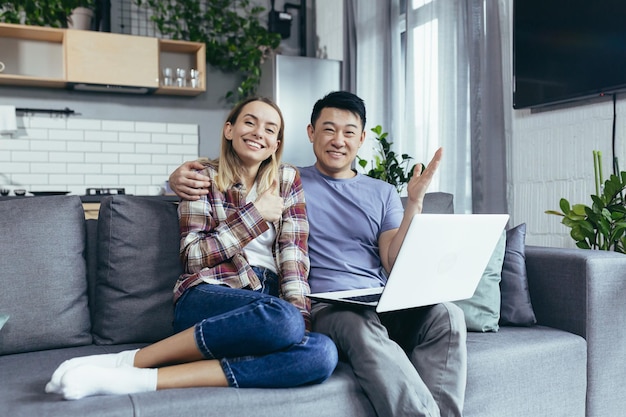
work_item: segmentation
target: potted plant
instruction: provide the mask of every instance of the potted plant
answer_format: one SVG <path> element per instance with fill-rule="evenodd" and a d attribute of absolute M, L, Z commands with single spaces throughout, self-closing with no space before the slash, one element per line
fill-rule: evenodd
<path fill-rule="evenodd" d="M 75 0 L 72 2 L 74 6 L 67 20 L 68 28 L 83 30 L 90 30 L 92 27 L 92 23 L 94 15 L 95 4 L 95 0 Z"/>
<path fill-rule="evenodd" d="M 227 101 L 239 100 L 255 93 L 261 78 L 261 65 L 263 60 L 280 45 L 280 34 L 270 32 L 261 24 L 260 15 L 265 9 L 251 4 L 250 0 L 175 0 L 170 1 L 154 0 L 134 0 L 137 5 L 148 9 L 150 17 L 161 34 L 172 39 L 202 42 L 206 44 L 206 59 L 210 65 L 226 72 L 238 72 L 242 78 L 236 92 L 228 92 L 226 96 Z"/>
<path fill-rule="evenodd" d="M 371 168 L 364 174 L 370 177 L 380 179 L 391 184 L 396 187 L 398 193 L 401 193 L 411 177 L 416 165 L 409 168 L 409 163 L 413 158 L 407 154 L 402 154 L 399 161 L 397 155 L 391 148 L 393 142 L 387 141 L 388 133 L 382 131 L 382 126 L 378 125 L 370 130 L 376 134 L 375 140 L 378 146 L 377 153 L 374 157 L 374 161 L 372 161 Z M 358 164 L 365 169 L 369 162 L 357 155 Z"/>
<path fill-rule="evenodd" d="M 68 19 L 74 9 L 81 6 L 93 9 L 95 0 L 17 0 L 13 1 L 2 1 L 0 8 L 0 21 L 6 23 L 63 28 L 68 27 Z"/>
<path fill-rule="evenodd" d="M 592 205 L 578 204 L 571 205 L 567 199 L 561 198 L 559 203 L 561 211 L 548 210 L 544 213 L 562 216 L 563 218 L 561 223 L 570 228 L 570 235 L 576 242 L 577 247 L 585 249 L 610 250 L 626 254 L 626 201 L 624 195 L 626 187 L 626 172 L 617 170 L 618 175 L 612 174 L 607 180 L 603 182 L 601 155 L 600 151 L 594 151 L 594 172 L 596 187 L 596 194 L 591 195 Z"/>

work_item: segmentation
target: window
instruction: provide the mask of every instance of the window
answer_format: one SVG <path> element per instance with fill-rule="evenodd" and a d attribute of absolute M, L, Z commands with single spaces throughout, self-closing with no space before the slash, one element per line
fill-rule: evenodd
<path fill-rule="evenodd" d="M 401 113 L 405 118 L 401 124 L 398 151 L 411 155 L 419 162 L 427 163 L 439 147 L 444 147 L 444 159 L 438 174 L 434 178 L 429 190 L 451 192 L 455 197 L 455 211 L 460 212 L 471 211 L 470 135 L 469 116 L 469 69 L 464 38 L 465 25 L 463 0 L 400 0 L 401 16 L 396 32 L 400 39 L 400 65 L 405 71 L 399 93 L 405 95 L 400 99 Z M 402 8 L 403 4 L 410 5 L 408 11 Z"/>

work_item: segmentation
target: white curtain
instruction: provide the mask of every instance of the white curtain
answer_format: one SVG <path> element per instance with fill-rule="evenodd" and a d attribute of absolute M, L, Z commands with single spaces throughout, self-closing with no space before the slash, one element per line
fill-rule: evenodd
<path fill-rule="evenodd" d="M 467 20 L 463 4 L 468 0 L 407 0 L 405 43 L 406 58 L 405 121 L 403 125 L 401 151 L 415 156 L 417 160 L 427 162 L 438 147 L 444 147 L 444 156 L 439 173 L 430 189 L 454 193 L 456 212 L 471 212 L 471 166 L 469 162 L 470 148 L 469 93 L 469 64 L 466 31 Z"/>
<path fill-rule="evenodd" d="M 374 0 L 344 0 L 345 19 L 344 58 L 343 70 L 344 72 L 343 85 L 345 89 L 358 95 L 365 101 L 367 113 L 366 130 L 368 134 L 366 142 L 359 151 L 359 156 L 370 162 L 376 152 L 376 144 L 373 140 L 374 135 L 369 129 L 380 124 L 385 131 L 390 133 L 389 138 L 395 146 L 399 146 L 400 138 L 394 134 L 399 123 L 400 103 L 396 95 L 400 88 L 400 81 L 403 75 L 399 67 L 392 64 L 399 52 L 400 44 L 398 36 L 394 36 L 391 29 L 398 21 L 397 0 L 392 0 L 396 5 L 396 12 L 393 13 L 388 1 Z"/>
<path fill-rule="evenodd" d="M 414 156 L 416 162 L 428 162 L 438 147 L 444 147 L 444 160 L 430 190 L 450 192 L 455 195 L 455 212 L 460 213 L 506 212 L 506 193 L 504 120 L 500 23 L 500 8 L 496 0 L 346 0 L 345 14 L 352 14 L 353 21 L 346 20 L 346 30 L 353 34 L 346 47 L 354 57 L 345 56 L 343 67 L 352 80 L 344 86 L 365 99 L 368 111 L 369 127 L 380 123 L 389 132 L 396 151 Z M 371 159 L 373 144 L 366 144 L 359 153 L 362 158 Z"/>
<path fill-rule="evenodd" d="M 510 83 L 503 83 L 503 38 L 501 28 L 501 22 L 507 11 L 498 0 L 468 0 L 465 5 L 468 22 L 467 34 L 470 65 L 470 101 L 472 190 L 472 210 L 476 213 L 507 213 L 506 170 L 506 117 L 510 117 L 512 104 L 504 102 L 504 85 L 510 86 Z"/>

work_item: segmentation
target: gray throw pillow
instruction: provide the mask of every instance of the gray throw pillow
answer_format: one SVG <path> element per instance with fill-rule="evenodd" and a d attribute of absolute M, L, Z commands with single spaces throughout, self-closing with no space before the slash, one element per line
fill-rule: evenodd
<path fill-rule="evenodd" d="M 525 262 L 525 245 L 526 223 L 517 226 L 507 231 L 507 241 L 500 285 L 501 293 L 501 302 L 500 325 L 530 326 L 536 323 L 536 319 L 531 302 L 528 286 L 527 274 Z"/>
<path fill-rule="evenodd" d="M 91 337 L 87 293 L 86 262 L 83 254 L 85 249 L 85 236 L 84 213 L 79 196 L 48 196 L 16 199 L 0 202 L 0 251 L 2 258 L 0 273 L 0 313 L 10 316 L 0 333 L 0 355 L 6 354 L 91 344 Z"/>
<path fill-rule="evenodd" d="M 118 195 L 103 199 L 99 213 L 98 226 L 98 261 L 95 294 L 93 329 L 95 343 L 104 345 L 126 343 L 155 342 L 173 334 L 173 287 L 182 270 L 179 258 L 179 243 L 180 239 L 176 204 L 156 199 L 124 195 Z"/>

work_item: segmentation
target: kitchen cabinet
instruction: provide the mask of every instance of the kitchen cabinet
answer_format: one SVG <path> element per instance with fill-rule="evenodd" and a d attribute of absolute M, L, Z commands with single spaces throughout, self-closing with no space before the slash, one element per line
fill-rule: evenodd
<path fill-rule="evenodd" d="M 156 89 L 159 85 L 159 74 L 158 39 L 154 38 L 124 35 L 80 30 L 67 30 L 65 35 L 66 55 L 67 81 L 71 83 L 102 84 L 120 86 L 146 87 Z"/>
<path fill-rule="evenodd" d="M 6 24 L 0 24 L 0 61 L 5 64 L 5 69 L 0 75 L 0 84 L 20 86 L 55 87 L 61 88 L 66 86 L 64 56 L 64 31 L 59 29 Z"/>
<path fill-rule="evenodd" d="M 194 94 L 197 90 L 206 91 L 205 81 L 206 67 L 206 47 L 204 43 L 181 41 L 165 40 L 161 39 L 159 42 L 159 64 L 161 79 L 160 88 L 155 92 L 158 94 L 167 94 L 190 95 Z M 172 86 L 164 86 L 162 74 L 166 68 L 170 68 L 174 71 L 179 68 L 185 69 L 189 76 L 191 68 L 197 70 L 199 74 L 198 83 L 196 87 L 191 86 L 190 80 L 188 87 L 180 87 L 176 86 L 174 81 Z M 175 72 L 172 77 L 175 78 Z"/>
<path fill-rule="evenodd" d="M 0 76 L 0 85 L 46 87 L 128 92 L 141 92 L 174 95 L 196 96 L 207 90 L 204 78 L 206 71 L 205 47 L 204 43 L 160 39 L 147 37 L 68 29 L 61 29 L 0 23 L 0 60 L 7 66 Z M 194 70 L 201 75 L 193 87 L 190 80 L 186 80 L 183 86 L 164 85 L 162 74 L 165 67 L 185 70 L 187 76 Z"/>

